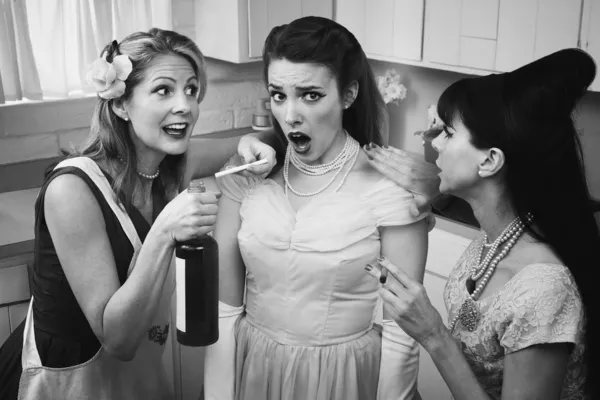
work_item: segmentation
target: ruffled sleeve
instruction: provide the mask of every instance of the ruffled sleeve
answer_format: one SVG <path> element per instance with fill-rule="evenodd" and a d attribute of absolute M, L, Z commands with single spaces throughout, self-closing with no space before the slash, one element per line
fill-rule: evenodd
<path fill-rule="evenodd" d="M 568 269 L 562 266 L 540 264 L 527 266 L 507 289 L 502 300 L 506 305 L 499 332 L 500 343 L 507 354 L 538 344 L 549 343 L 577 343 L 583 317 L 581 300 L 575 283 Z"/>
<path fill-rule="evenodd" d="M 217 178 L 217 184 L 224 195 L 233 200 L 241 203 L 248 193 L 265 181 L 263 178 L 256 176 L 246 176 L 239 173 L 234 173 Z M 237 154 L 229 160 L 221 170 L 224 170 L 232 166 L 238 166 L 243 164 L 241 159 Z"/>
<path fill-rule="evenodd" d="M 376 227 L 390 226 L 407 225 L 428 217 L 429 212 L 424 212 L 416 217 L 411 214 L 410 207 L 413 201 L 413 195 L 408 191 L 402 188 L 387 178 L 384 178 L 374 185 L 373 189 L 363 195 L 366 206 L 369 207 L 376 220 Z"/>

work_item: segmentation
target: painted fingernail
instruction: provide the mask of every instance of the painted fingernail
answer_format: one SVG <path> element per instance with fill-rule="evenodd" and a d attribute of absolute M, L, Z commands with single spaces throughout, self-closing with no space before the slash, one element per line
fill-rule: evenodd
<path fill-rule="evenodd" d="M 374 268 L 369 264 L 368 263 L 365 267 L 366 272 L 367 271 L 370 271 Z"/>
<path fill-rule="evenodd" d="M 219 192 L 217 193 L 216 194 L 216 198 L 219 199 L 221 198 L 222 194 L 223 193 Z"/>
<path fill-rule="evenodd" d="M 383 257 L 379 257 L 378 256 L 377 261 L 381 263 L 382 262 L 386 259 Z"/>
<path fill-rule="evenodd" d="M 374 148 L 378 148 L 379 146 L 378 145 L 374 143 L 370 143 L 370 146 Z"/>
<path fill-rule="evenodd" d="M 374 157 L 369 156 L 367 156 L 368 160 L 371 160 L 372 162 L 373 158 Z"/>
<path fill-rule="evenodd" d="M 387 145 L 381 146 L 385 149 L 388 149 L 390 147 Z"/>

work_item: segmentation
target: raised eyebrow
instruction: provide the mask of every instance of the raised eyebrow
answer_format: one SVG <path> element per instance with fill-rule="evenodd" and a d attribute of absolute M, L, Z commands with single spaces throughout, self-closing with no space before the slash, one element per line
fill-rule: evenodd
<path fill-rule="evenodd" d="M 319 86 L 314 85 L 310 85 L 308 86 L 300 86 L 296 87 L 296 90 L 299 91 L 306 91 L 319 90 L 323 90 L 323 88 Z"/>
<path fill-rule="evenodd" d="M 163 76 L 159 76 L 155 78 L 150 82 L 154 82 L 160 80 L 167 80 L 171 81 L 175 83 L 176 82 L 174 78 Z"/>
<path fill-rule="evenodd" d="M 168 80 L 174 83 L 178 82 L 173 78 L 172 77 L 160 76 L 153 79 L 152 82 L 154 82 L 161 79 Z M 187 79 L 186 83 L 188 83 L 191 81 L 198 81 L 197 77 L 195 76 L 191 76 Z"/>

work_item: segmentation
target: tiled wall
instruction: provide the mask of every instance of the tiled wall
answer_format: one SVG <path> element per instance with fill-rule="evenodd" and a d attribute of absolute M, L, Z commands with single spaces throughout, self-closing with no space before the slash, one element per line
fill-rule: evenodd
<path fill-rule="evenodd" d="M 59 154 L 59 149 L 80 144 L 89 131 L 90 119 L 95 102 L 95 98 L 23 104 L 0 107 L 0 165 L 38 159 L 54 157 Z M 250 126 L 252 114 L 256 100 L 267 95 L 261 77 L 261 63 L 236 65 L 214 60 L 207 60 L 209 85 L 206 97 L 200 106 L 201 113 L 194 132 L 195 135 Z M 194 0 L 173 0 L 173 29 L 195 40 L 194 15 Z"/>

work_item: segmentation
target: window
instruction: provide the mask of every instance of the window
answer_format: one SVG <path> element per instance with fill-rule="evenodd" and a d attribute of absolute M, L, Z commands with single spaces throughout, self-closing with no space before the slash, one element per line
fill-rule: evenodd
<path fill-rule="evenodd" d="M 101 50 L 113 39 L 120 40 L 131 32 L 158 27 L 165 29 L 172 29 L 171 14 L 171 0 L 0 0 L 0 104 L 10 101 L 79 97 L 91 93 L 91 89 L 86 87 L 84 79 L 87 66 L 100 55 Z"/>

